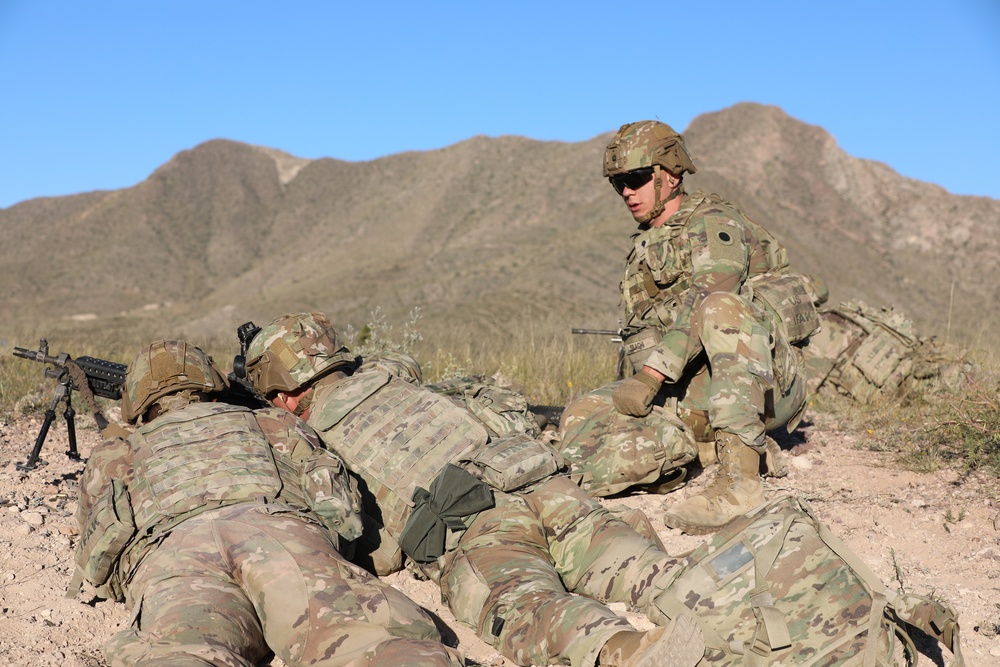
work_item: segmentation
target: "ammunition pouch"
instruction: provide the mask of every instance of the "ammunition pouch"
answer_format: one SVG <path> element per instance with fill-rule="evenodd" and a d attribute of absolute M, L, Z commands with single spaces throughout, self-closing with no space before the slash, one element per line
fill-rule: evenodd
<path fill-rule="evenodd" d="M 561 454 L 549 445 L 523 433 L 515 432 L 506 436 L 494 439 L 484 446 L 477 449 L 472 456 L 466 459 L 480 474 L 483 480 L 496 489 L 507 492 L 516 490 L 548 477 L 562 468 L 564 464 Z"/>
<path fill-rule="evenodd" d="M 128 544 L 137 532 L 127 489 L 121 480 L 112 479 L 111 485 L 95 504 L 87 517 L 75 555 L 75 561 L 84 579 L 95 588 L 106 590 L 110 597 L 119 601 L 124 599 L 117 575 L 117 567 Z"/>

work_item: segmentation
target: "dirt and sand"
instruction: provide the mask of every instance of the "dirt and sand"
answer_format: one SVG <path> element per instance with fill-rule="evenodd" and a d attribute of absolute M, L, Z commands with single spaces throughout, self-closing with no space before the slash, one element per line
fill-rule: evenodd
<path fill-rule="evenodd" d="M 968 666 L 1000 664 L 1000 482 L 983 473 L 964 475 L 954 469 L 922 474 L 900 469 L 892 454 L 866 448 L 866 434 L 844 430 L 829 416 L 809 413 L 803 426 L 784 443 L 790 474 L 766 480 L 767 495 L 794 494 L 806 498 L 818 515 L 891 587 L 947 599 L 960 613 L 963 649 Z M 106 664 L 102 646 L 129 618 L 124 606 L 107 600 L 68 599 L 64 596 L 71 573 L 76 535 L 74 514 L 82 462 L 68 459 L 66 429 L 59 419 L 46 440 L 42 458 L 47 463 L 28 473 L 15 466 L 26 459 L 41 425 L 39 417 L 21 417 L 0 425 L 0 662 L 9 665 L 58 665 L 93 667 Z M 452 618 L 433 585 L 400 572 L 388 580 L 440 618 L 446 636 L 463 650 L 473 664 L 504 666 L 512 664 Z M 650 515 L 669 551 L 676 554 L 692 550 L 703 538 L 686 536 L 662 526 L 663 505 L 702 487 L 712 474 L 701 474 L 672 496 L 637 495 L 605 502 L 641 508 Z M 84 458 L 100 439 L 89 418 L 77 417 L 78 443 Z M 931 652 L 920 660 L 925 664 L 946 665 L 950 655 Z M 629 615 L 639 627 L 649 627 L 646 619 Z"/>

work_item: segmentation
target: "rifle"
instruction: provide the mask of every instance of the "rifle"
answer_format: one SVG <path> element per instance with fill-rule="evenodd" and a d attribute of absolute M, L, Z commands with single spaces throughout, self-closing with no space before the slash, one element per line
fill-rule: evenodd
<path fill-rule="evenodd" d="M 45 417 L 31 453 L 25 463 L 16 465 L 21 470 L 31 470 L 36 468 L 41 449 L 56 415 L 56 409 L 60 402 L 65 402 L 66 408 L 64 412 L 69 440 L 68 457 L 73 460 L 81 460 L 77 448 L 75 425 L 75 413 L 71 401 L 72 390 L 77 390 L 83 397 L 98 427 L 102 431 L 110 425 L 96 401 L 95 395 L 120 401 L 126 376 L 127 365 L 87 356 L 82 356 L 74 359 L 65 353 L 50 357 L 47 339 L 41 338 L 38 351 L 15 347 L 13 352 L 15 356 L 53 366 L 45 369 L 45 377 L 57 379 L 58 384 L 53 401 L 45 413 Z M 249 407 L 253 409 L 268 405 L 246 380 L 239 379 L 229 373 L 230 388 L 225 397 L 226 402 Z"/>
<path fill-rule="evenodd" d="M 624 379 L 626 371 L 626 358 L 624 340 L 624 330 L 620 328 L 616 330 L 576 328 L 571 328 L 571 334 L 610 336 L 612 342 L 620 343 L 618 352 L 616 368 L 616 381 Z"/>
<path fill-rule="evenodd" d="M 125 381 L 126 365 L 86 356 L 73 359 L 65 353 L 50 357 L 47 339 L 41 338 L 38 351 L 15 347 L 13 351 L 15 356 L 53 366 L 44 370 L 44 377 L 56 379 L 58 384 L 50 407 L 46 410 L 43 423 L 32 450 L 26 462 L 17 464 L 17 468 L 28 471 L 36 467 L 43 444 L 56 415 L 56 409 L 61 402 L 65 402 L 64 417 L 66 421 L 69 444 L 67 455 L 71 460 L 81 460 L 77 448 L 75 425 L 75 411 L 70 400 L 73 389 L 81 393 L 99 428 L 104 429 L 109 425 L 93 395 L 97 395 L 117 400 L 121 398 L 121 388 Z"/>

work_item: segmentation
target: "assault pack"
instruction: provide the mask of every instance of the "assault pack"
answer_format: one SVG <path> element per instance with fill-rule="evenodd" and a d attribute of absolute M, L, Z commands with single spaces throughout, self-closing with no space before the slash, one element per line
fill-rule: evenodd
<path fill-rule="evenodd" d="M 831 386 L 861 403 L 870 403 L 877 394 L 895 392 L 914 370 L 915 353 L 920 345 L 911 321 L 891 308 L 873 308 L 860 301 L 851 301 L 821 313 L 822 329 L 811 336 L 803 352 L 810 393 L 814 393 L 823 385 Z"/>
<path fill-rule="evenodd" d="M 959 641 L 959 626 L 956 612 L 943 602 L 925 597 L 892 591 L 814 515 L 804 500 L 783 496 L 737 519 L 688 555 L 675 570 L 666 589 L 653 603 L 670 620 L 685 612 L 697 616 L 708 648 L 702 665 L 715 667 L 776 665 L 884 667 L 917 663 L 917 653 L 911 635 L 914 627 L 942 643 L 953 653 L 952 667 L 964 667 Z"/>

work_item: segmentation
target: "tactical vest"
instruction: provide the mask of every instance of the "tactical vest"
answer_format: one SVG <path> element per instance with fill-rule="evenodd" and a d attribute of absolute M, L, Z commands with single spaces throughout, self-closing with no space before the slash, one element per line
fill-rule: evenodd
<path fill-rule="evenodd" d="M 215 403 L 196 403 L 168 413 L 141 427 L 129 437 L 134 457 L 134 482 L 128 486 L 138 535 L 155 536 L 183 520 L 207 510 L 265 497 L 274 500 L 281 489 L 281 480 L 268 440 L 260 429 L 251 410 L 247 408 Z"/>
<path fill-rule="evenodd" d="M 621 285 L 622 296 L 632 325 L 649 326 L 664 329 L 673 325 L 685 293 L 691 286 L 693 270 L 691 253 L 692 249 L 687 237 L 688 225 L 696 213 L 703 213 L 708 206 L 725 209 L 731 218 L 747 226 L 754 245 L 751 252 L 750 276 L 771 272 L 786 271 L 788 264 L 787 251 L 770 233 L 736 208 L 716 195 L 699 192 L 685 198 L 679 210 L 662 226 L 644 230 L 633 236 L 633 247 L 626 260 L 625 272 Z M 706 242 L 711 249 L 716 241 L 710 233 Z"/>
<path fill-rule="evenodd" d="M 495 394 L 478 412 L 453 402 L 451 398 L 404 381 L 381 369 L 372 369 L 317 388 L 308 420 L 325 441 L 366 484 L 375 504 L 376 519 L 410 557 L 425 563 L 453 546 L 474 514 L 492 505 L 491 489 L 512 491 L 544 479 L 565 466 L 560 453 L 517 427 L 535 426 L 525 418 L 523 422 L 506 418 L 508 403 L 499 399 L 503 392 Z M 397 562 L 390 543 L 379 553 L 383 563 Z M 449 531 L 446 545 L 438 529 L 445 523 Z M 479 417 L 491 416 L 489 432 Z M 425 538 L 436 544 L 428 548 Z"/>
<path fill-rule="evenodd" d="M 394 538 L 398 539 L 412 510 L 414 492 L 418 487 L 428 488 L 448 463 L 459 461 L 488 442 L 486 429 L 448 398 L 412 385 L 379 369 L 350 376 L 335 383 L 317 387 L 308 421 L 328 446 L 344 460 L 347 466 L 364 480 L 381 513 L 380 522 Z"/>

